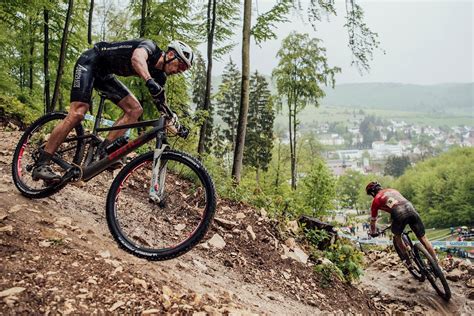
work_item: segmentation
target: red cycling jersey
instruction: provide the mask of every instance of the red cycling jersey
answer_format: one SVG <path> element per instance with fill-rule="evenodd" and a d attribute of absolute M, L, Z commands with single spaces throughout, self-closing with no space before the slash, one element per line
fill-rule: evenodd
<path fill-rule="evenodd" d="M 375 197 L 372 203 L 371 210 L 371 215 L 372 219 L 376 219 L 378 214 L 378 210 L 380 209 L 389 213 L 393 210 L 396 206 L 404 204 L 409 201 L 399 192 L 397 190 L 388 188 L 389 189 L 384 189 L 379 191 Z"/>

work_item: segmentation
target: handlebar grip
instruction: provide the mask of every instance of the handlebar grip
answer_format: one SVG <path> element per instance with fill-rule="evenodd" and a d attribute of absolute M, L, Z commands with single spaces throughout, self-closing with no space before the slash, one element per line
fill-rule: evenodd
<path fill-rule="evenodd" d="M 185 139 L 188 137 L 190 131 L 189 130 L 189 129 L 182 125 L 181 124 L 178 128 L 178 132 L 177 134 L 181 137 Z"/>

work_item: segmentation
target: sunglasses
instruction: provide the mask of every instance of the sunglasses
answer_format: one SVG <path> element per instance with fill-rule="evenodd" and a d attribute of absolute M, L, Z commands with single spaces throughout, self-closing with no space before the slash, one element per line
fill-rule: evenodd
<path fill-rule="evenodd" d="M 178 70 L 182 72 L 188 70 L 188 64 L 186 64 L 186 63 L 182 58 L 177 55 L 175 55 L 175 58 L 179 61 L 178 66 Z"/>

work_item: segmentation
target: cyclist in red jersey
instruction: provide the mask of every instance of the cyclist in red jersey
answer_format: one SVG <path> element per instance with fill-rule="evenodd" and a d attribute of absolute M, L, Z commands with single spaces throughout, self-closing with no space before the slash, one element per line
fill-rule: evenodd
<path fill-rule="evenodd" d="M 401 236 L 406 225 L 409 225 L 412 230 L 423 245 L 435 260 L 437 260 L 436 254 L 431 244 L 425 234 L 425 229 L 422 220 L 411 203 L 401 193 L 394 189 L 383 189 L 381 185 L 377 182 L 370 182 L 366 187 L 366 192 L 374 198 L 371 208 L 371 216 L 370 225 L 371 235 L 377 235 L 376 230 L 376 223 L 379 209 L 390 213 L 392 222 L 391 230 L 394 236 L 394 242 L 396 242 L 399 248 L 406 254 L 406 249 L 404 244 L 402 241 Z M 407 255 L 404 260 L 409 264 L 408 260 L 409 260 Z"/>

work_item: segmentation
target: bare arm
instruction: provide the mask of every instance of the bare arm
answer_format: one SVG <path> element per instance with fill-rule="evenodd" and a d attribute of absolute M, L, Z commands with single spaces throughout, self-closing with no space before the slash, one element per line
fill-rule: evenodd
<path fill-rule="evenodd" d="M 148 58 L 148 54 L 146 50 L 143 48 L 138 48 L 134 50 L 131 60 L 132 66 L 137 74 L 143 79 L 146 81 L 152 78 L 148 70 L 147 62 L 146 62 Z"/>
<path fill-rule="evenodd" d="M 371 218 L 370 223 L 370 225 L 371 233 L 375 233 L 376 231 L 376 223 L 377 219 L 375 218 L 376 219 Z"/>

